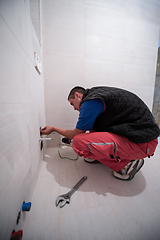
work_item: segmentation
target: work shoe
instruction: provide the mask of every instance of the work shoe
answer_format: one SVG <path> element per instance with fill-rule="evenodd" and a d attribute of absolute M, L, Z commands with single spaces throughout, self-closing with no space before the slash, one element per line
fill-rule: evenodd
<path fill-rule="evenodd" d="M 122 169 L 118 172 L 113 171 L 113 173 L 114 177 L 121 180 L 128 181 L 132 180 L 137 172 L 140 170 L 144 163 L 144 159 L 139 159 L 141 160 L 133 160 L 130 162 Z"/>
<path fill-rule="evenodd" d="M 88 163 L 100 163 L 100 162 L 94 159 L 86 158 L 84 158 L 84 161 Z"/>

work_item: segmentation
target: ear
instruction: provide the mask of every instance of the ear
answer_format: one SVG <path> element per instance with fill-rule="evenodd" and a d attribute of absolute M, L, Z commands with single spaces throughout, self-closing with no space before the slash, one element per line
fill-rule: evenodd
<path fill-rule="evenodd" d="M 79 93 L 77 92 L 75 92 L 75 97 L 79 97 Z"/>

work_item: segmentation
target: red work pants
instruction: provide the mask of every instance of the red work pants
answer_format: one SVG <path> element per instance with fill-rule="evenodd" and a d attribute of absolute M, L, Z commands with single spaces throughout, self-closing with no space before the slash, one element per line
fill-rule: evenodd
<path fill-rule="evenodd" d="M 108 167 L 117 172 L 123 168 L 132 160 L 136 160 L 150 156 L 153 156 L 155 150 L 158 143 L 158 139 L 156 139 L 150 142 L 137 144 L 130 141 L 126 138 L 122 136 L 113 133 L 103 132 L 92 132 L 90 133 L 85 133 L 76 135 L 73 139 L 73 143 L 72 146 L 77 155 L 82 156 L 85 158 L 88 158 L 97 160 Z"/>

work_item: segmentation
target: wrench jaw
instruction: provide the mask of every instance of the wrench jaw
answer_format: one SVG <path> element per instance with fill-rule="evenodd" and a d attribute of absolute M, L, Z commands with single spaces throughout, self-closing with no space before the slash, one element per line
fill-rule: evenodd
<path fill-rule="evenodd" d="M 55 203 L 56 207 L 60 204 L 60 208 L 64 207 L 65 205 L 70 203 L 70 199 L 67 195 L 66 197 L 64 196 L 58 196 Z"/>
<path fill-rule="evenodd" d="M 65 205 L 70 203 L 70 199 L 65 199 L 65 200 L 61 202 L 60 207 L 61 208 L 65 206 Z"/>

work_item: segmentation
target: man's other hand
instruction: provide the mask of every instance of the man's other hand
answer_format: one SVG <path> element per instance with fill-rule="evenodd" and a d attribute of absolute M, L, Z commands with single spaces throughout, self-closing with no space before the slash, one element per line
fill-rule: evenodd
<path fill-rule="evenodd" d="M 44 128 L 40 129 L 40 135 L 47 135 L 51 134 L 54 130 L 54 127 L 52 126 L 45 126 Z"/>

